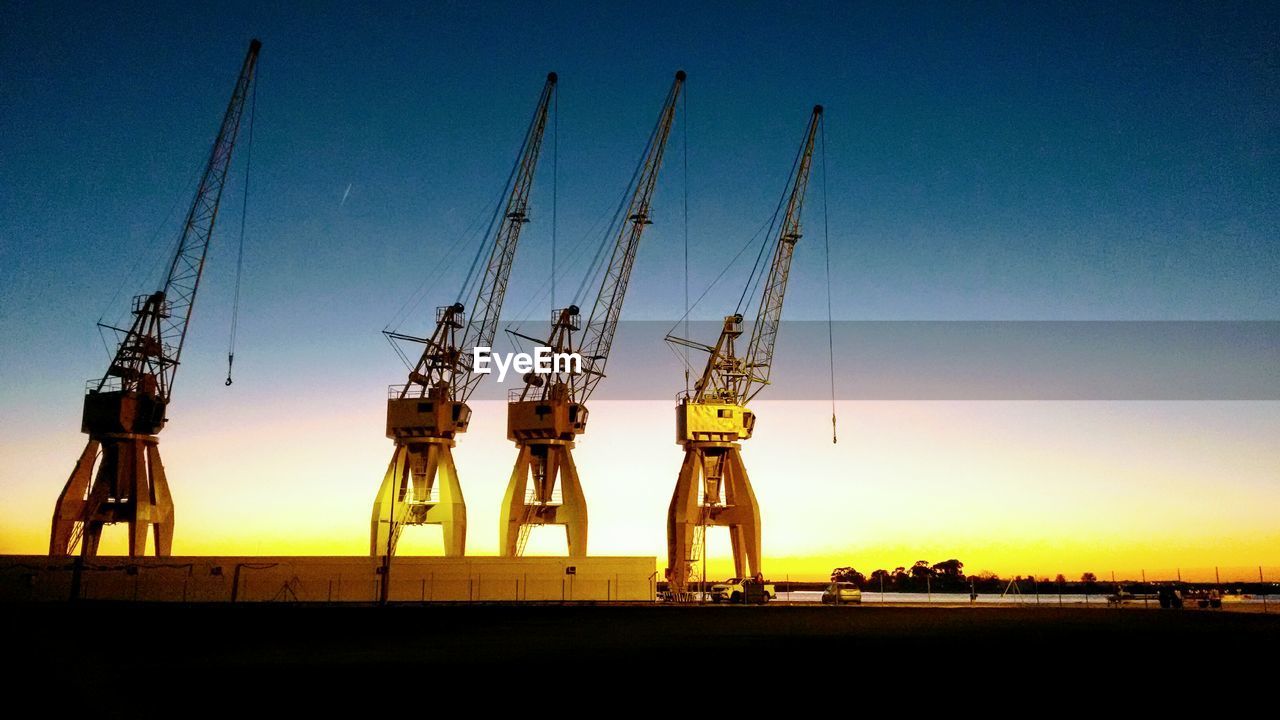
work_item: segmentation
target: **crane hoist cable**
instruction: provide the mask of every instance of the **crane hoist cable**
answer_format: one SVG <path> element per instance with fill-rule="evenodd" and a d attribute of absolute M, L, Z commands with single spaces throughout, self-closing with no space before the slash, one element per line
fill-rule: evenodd
<path fill-rule="evenodd" d="M 383 328 L 384 335 L 398 332 L 409 318 L 413 317 L 431 291 L 438 287 L 441 280 L 452 272 L 465 249 L 472 243 L 477 243 L 477 253 L 481 253 L 490 244 L 485 242 L 491 232 L 492 220 L 495 214 L 500 214 L 506 200 L 512 179 L 510 173 L 507 182 L 499 191 L 491 203 L 482 205 L 472 219 L 447 248 L 432 257 L 439 257 L 439 262 L 433 264 L 432 270 L 426 273 L 413 292 L 408 295 Z M 395 339 L 388 335 L 388 340 L 396 349 Z M 458 299 L 469 296 L 467 292 L 460 292 Z M 411 368 L 413 364 L 405 359 L 406 364 Z M 463 291 L 468 283 L 464 280 Z M 397 348 L 397 354 L 404 354 Z M 481 233 L 482 228 L 486 228 L 485 232 Z"/>
<path fill-rule="evenodd" d="M 502 224 L 488 239 L 491 246 L 482 274 L 476 276 L 475 299 L 462 338 L 462 347 L 492 347 L 496 336 L 519 238 L 524 228 L 530 221 L 529 211 L 538 159 L 542 152 L 545 132 L 553 101 L 557 95 L 557 77 L 555 73 L 548 73 L 536 110 L 524 137 L 512 182 L 508 185 L 510 193 L 500 215 Z M 479 384 L 482 373 L 475 372 L 464 362 L 449 378 L 456 400 L 464 403 Z"/>
<path fill-rule="evenodd" d="M 750 276 L 736 306 L 735 313 L 740 313 L 748 297 L 754 297 L 753 286 L 758 287 L 759 277 L 764 266 L 765 252 L 791 189 L 789 184 L 780 195 L 774 211 L 743 244 L 692 304 L 686 303 L 686 311 L 666 333 L 670 336 L 676 328 L 689 319 L 692 313 L 740 259 L 758 240 L 762 243 Z M 791 176 L 795 174 L 796 164 L 801 159 L 798 153 L 791 169 Z M 686 367 L 692 368 L 691 364 L 686 362 Z"/>
<path fill-rule="evenodd" d="M 425 277 L 420 285 L 405 301 L 383 329 L 383 334 L 406 366 L 411 369 L 414 364 L 399 346 L 393 336 L 417 309 L 438 280 L 451 270 L 465 247 L 472 242 L 476 242 L 476 249 L 465 277 L 460 287 L 457 299 L 460 303 L 471 296 L 474 285 L 480 278 L 479 268 L 487 250 L 492 244 L 484 241 L 493 235 L 520 166 L 519 154 L 511 167 L 507 178 L 491 206 L 486 204 L 483 212 L 476 217 L 441 256 L 443 262 L 437 264 L 432 272 Z M 521 156 L 529 141 L 529 133 L 534 121 L 530 120 L 521 145 Z M 483 224 L 485 231 L 476 235 Z"/>
<path fill-rule="evenodd" d="M 163 281 L 162 270 L 166 259 L 173 255 L 180 236 L 161 246 L 160 237 L 170 226 L 170 222 L 179 206 L 190 197 L 202 175 L 208 157 L 199 152 L 192 162 L 187 182 L 173 196 L 171 204 L 149 238 L 143 245 L 134 262 L 122 277 L 109 301 L 104 305 L 96 324 L 108 358 L 113 358 L 115 354 L 103 331 L 107 329 L 122 335 L 125 331 L 122 326 L 128 323 L 123 319 L 128 316 L 127 310 L 115 315 L 111 323 L 105 322 L 107 315 L 116 305 L 126 288 L 136 285 L 140 279 L 145 278 L 149 281 L 154 278 L 157 284 Z M 145 273 L 139 272 L 145 258 L 151 258 L 151 262 Z"/>
<path fill-rule="evenodd" d="M 486 240 L 493 236 L 494 229 L 498 224 L 505 205 L 505 200 L 510 192 L 516 176 L 520 169 L 521 160 L 524 155 L 529 143 L 533 127 L 537 120 L 536 116 L 531 120 L 521 144 L 520 151 L 513 164 L 498 201 L 495 205 L 488 225 L 482 237 Z M 480 275 L 476 272 L 480 265 L 482 258 L 486 257 L 486 251 L 491 249 L 491 242 L 482 242 L 477 244 L 477 249 L 466 277 L 457 298 L 457 302 L 461 303 L 470 298 L 473 282 L 478 281 Z"/>
<path fill-rule="evenodd" d="M 250 103 L 250 114 L 246 147 L 245 177 L 240 222 L 233 300 L 228 349 L 228 367 L 225 386 L 233 385 L 232 374 L 237 334 L 242 279 L 247 211 L 250 193 L 250 178 L 253 142 L 256 117 L 256 94 L 259 81 L 255 75 Z"/>
<path fill-rule="evenodd" d="M 796 170 L 804 155 L 804 147 L 797 152 L 790 171 L 790 177 L 794 179 L 784 189 L 779 198 L 778 203 L 768 223 L 768 231 L 765 235 L 760 247 L 756 260 L 743 292 L 735 309 L 735 313 L 741 313 L 747 300 L 755 297 L 756 289 L 765 274 L 764 270 L 772 259 L 772 252 L 766 254 L 766 250 L 776 249 L 769 241 L 774 235 L 774 229 L 781 216 L 786 203 L 791 191 L 791 185 L 794 181 Z"/>
<path fill-rule="evenodd" d="M 534 292 L 529 295 L 518 311 L 511 314 L 512 320 L 506 327 L 506 333 L 521 333 L 525 323 L 534 319 L 534 310 L 545 298 L 550 298 L 554 309 L 556 289 L 560 278 L 571 274 L 587 256 L 584 251 L 593 243 L 598 244 L 575 295 L 575 301 L 580 300 L 586 287 L 592 286 L 591 279 L 597 275 L 606 245 L 605 240 L 613 235 L 627 197 L 625 192 L 613 210 L 606 209 L 599 214 L 587 229 L 564 253 L 560 252 L 558 245 L 557 197 L 558 193 L 556 182 L 553 178 L 553 213 L 552 270 Z M 554 171 L 558 176 L 558 150 L 554 150 L 553 165 Z M 635 175 L 643 161 L 642 156 L 633 175 L 628 191 L 634 186 Z M 558 146 L 558 114 L 557 110 L 555 129 L 555 146 Z M 562 257 L 567 257 L 564 267 L 560 267 Z"/>
<path fill-rule="evenodd" d="M 534 308 L 540 305 L 542 301 L 550 296 L 553 277 L 562 278 L 570 274 L 586 256 L 580 252 L 592 242 L 598 242 L 598 236 L 605 221 L 612 218 L 612 214 L 607 210 L 600 213 L 584 233 L 564 252 L 557 250 L 556 271 L 550 274 L 526 299 L 517 311 L 510 314 L 512 321 L 507 324 L 507 332 L 522 332 L 524 324 L 534 319 Z M 563 267 L 559 267 L 562 257 L 568 258 Z M 540 313 L 536 319 L 543 319 Z"/>
<path fill-rule="evenodd" d="M 652 147 L 663 127 L 663 119 L 660 117 L 652 129 L 645 147 L 645 152 L 639 157 L 627 186 L 620 198 L 606 232 L 599 242 L 596 253 L 575 294 L 573 305 L 584 305 L 589 290 L 593 289 L 598 281 L 602 281 L 606 250 L 612 250 L 614 246 L 612 239 L 620 230 L 627 218 L 623 217 L 636 190 L 642 174 L 646 167 L 648 148 Z"/>
<path fill-rule="evenodd" d="M 829 366 L 831 405 L 832 441 L 835 445 L 838 441 L 837 428 L 833 328 L 832 301 L 830 262 L 830 247 L 828 213 L 827 180 L 828 171 L 824 122 L 820 127 L 821 137 L 823 220 L 824 244 L 824 256 L 827 302 L 827 319 Z"/>
<path fill-rule="evenodd" d="M 688 182 L 689 178 L 688 163 L 688 134 L 689 116 L 687 107 L 688 91 L 682 96 L 682 110 L 683 120 L 681 124 L 682 134 L 682 168 L 683 172 L 682 183 L 683 217 L 683 264 L 684 308 L 685 336 L 689 335 L 688 315 L 690 311 L 689 272 L 689 199 Z M 686 392 L 689 390 L 690 373 L 689 366 L 689 350 L 686 346 L 684 350 Z"/>
<path fill-rule="evenodd" d="M 486 218 L 490 217 L 489 205 L 485 204 L 449 247 L 439 255 L 442 261 L 434 265 L 433 270 L 425 275 L 419 285 L 405 300 L 384 327 L 383 333 L 397 332 L 409 318 L 415 313 L 432 289 L 438 286 L 438 280 L 452 271 L 463 248 L 475 240 Z M 500 195 L 495 204 L 503 202 Z"/>
<path fill-rule="evenodd" d="M 611 249 L 610 238 L 615 235 L 621 223 L 621 216 L 625 211 L 627 202 L 632 192 L 636 178 L 643 163 L 643 157 L 637 166 L 630 183 L 620 198 L 618 203 L 613 212 L 597 245 L 595 253 L 592 257 L 574 294 L 572 305 L 582 305 L 589 290 L 596 282 L 603 264 L 606 249 Z"/>
<path fill-rule="evenodd" d="M 573 296 L 573 304 L 584 305 L 586 298 L 602 277 L 606 250 L 613 246 L 609 239 L 616 235 L 622 223 L 628 200 L 632 194 L 644 166 L 645 156 L 642 151 L 634 167 L 633 173 L 617 204 L 601 212 L 590 226 L 565 253 L 556 252 L 556 262 L 551 273 L 512 316 L 513 320 L 505 328 L 508 334 L 520 334 L 525 323 L 543 316 L 533 317 L 534 308 L 552 293 L 557 279 L 571 274 L 587 256 L 590 261 Z M 659 129 L 660 123 L 655 125 L 649 137 L 651 143 Z M 586 254 L 594 242 L 595 246 L 594 254 Z M 559 267 L 563 258 L 568 258 L 563 267 Z"/>
<path fill-rule="evenodd" d="M 825 123 L 819 123 L 818 128 L 821 132 L 818 147 L 823 168 L 822 188 L 823 204 L 824 263 L 827 298 L 827 322 L 829 374 L 833 443 L 837 443 L 834 358 L 834 328 L 830 267 L 829 213 L 826 183 L 827 164 L 826 155 Z M 685 315 L 676 321 L 668 331 L 668 345 L 677 359 L 683 360 L 687 369 L 694 369 L 670 341 L 674 332 L 719 282 L 727 272 L 755 242 L 765 228 L 770 229 L 766 239 L 773 236 L 783 207 L 792 191 L 797 168 L 803 157 L 804 148 L 802 146 L 793 163 L 791 173 L 793 180 L 784 190 L 774 213 L 738 251 L 702 293 L 686 311 Z M 746 299 L 755 297 L 755 290 L 764 277 L 763 262 L 767 259 L 772 263 L 772 252 L 766 256 L 762 245 L 752 271 L 753 278 L 749 279 L 734 314 L 739 314 Z M 683 343 L 677 343 L 683 348 L 691 347 Z"/>
<path fill-rule="evenodd" d="M 771 220 L 765 220 L 739 249 L 735 254 L 724 266 L 713 280 L 704 288 L 702 292 L 692 303 L 684 315 L 677 319 L 675 323 L 668 330 L 666 334 L 671 335 L 681 324 L 691 317 L 692 313 L 719 283 L 742 256 L 756 241 L 765 230 L 771 226 Z M 683 359 L 683 354 L 676 353 L 677 357 Z M 693 365 L 687 365 L 691 370 Z"/>
<path fill-rule="evenodd" d="M 401 341 L 425 343 L 429 346 L 436 341 L 399 333 L 400 327 L 422 304 L 429 290 L 439 285 L 439 280 L 449 275 L 461 255 L 469 254 L 468 243 L 476 241 L 475 251 L 454 303 L 460 314 L 465 306 L 471 310 L 470 319 L 465 325 L 464 341 L 485 338 L 477 346 L 491 345 L 489 322 L 497 322 L 488 311 L 500 312 L 519 228 L 527 221 L 527 194 L 533 185 L 526 173 L 531 173 L 541 148 L 549 101 L 557 97 L 555 73 L 550 73 L 536 112 L 525 129 L 515 158 L 494 202 L 485 204 L 480 214 L 453 242 L 448 249 L 438 254 L 439 259 L 425 275 L 419 286 L 400 307 L 381 332 L 411 374 L 415 374 L 424 360 L 412 361 L 400 345 Z M 462 402 L 474 386 L 475 380 L 467 380 L 463 386 L 454 388 Z M 441 318 L 437 313 L 437 333 Z M 466 302 L 475 295 L 475 303 Z"/>
<path fill-rule="evenodd" d="M 456 238 L 454 242 L 441 255 L 442 262 L 435 265 L 432 271 L 426 274 L 417 288 L 413 291 L 383 328 L 382 334 L 407 370 L 414 369 L 416 361 L 407 354 L 399 343 L 398 336 L 401 327 L 419 308 L 431 290 L 437 286 L 437 282 L 452 271 L 463 249 L 471 242 L 484 239 L 485 235 L 477 235 L 486 220 L 491 215 L 487 203 L 470 223 Z M 495 211 L 501 207 L 506 191 L 495 200 Z"/>
<path fill-rule="evenodd" d="M 552 160 L 552 212 L 551 235 L 551 269 L 549 274 L 551 286 L 551 304 L 553 309 L 555 308 L 557 252 L 558 216 L 558 154 L 559 122 L 558 103 L 559 93 L 558 89 L 553 99 L 553 137 Z"/>

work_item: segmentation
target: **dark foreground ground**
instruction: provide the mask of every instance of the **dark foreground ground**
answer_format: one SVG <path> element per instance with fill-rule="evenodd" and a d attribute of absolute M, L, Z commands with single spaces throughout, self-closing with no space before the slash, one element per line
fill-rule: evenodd
<path fill-rule="evenodd" d="M 81 604 L 1 605 L 6 656 L 19 662 L 7 679 L 19 685 L 57 679 L 63 699 L 142 685 L 195 697 L 206 692 L 221 696 L 230 688 L 259 697 L 324 699 L 329 696 L 420 687 L 449 688 L 452 677 L 491 684 L 494 702 L 533 688 L 553 695 L 601 689 L 594 680 L 647 692 L 675 684 L 687 689 L 738 673 L 765 681 L 738 687 L 740 692 L 831 692 L 845 686 L 863 693 L 884 678 L 932 686 L 948 678 L 999 690 L 1028 679 L 1040 687 L 1073 692 L 1106 685 L 1131 686 L 1144 677 L 1137 697 L 1184 686 L 1238 688 L 1244 696 L 1253 677 L 1274 676 L 1280 660 L 1280 614 L 1114 609 L 763 606 L 550 606 L 522 605 L 311 606 L 279 604 L 201 605 Z"/>

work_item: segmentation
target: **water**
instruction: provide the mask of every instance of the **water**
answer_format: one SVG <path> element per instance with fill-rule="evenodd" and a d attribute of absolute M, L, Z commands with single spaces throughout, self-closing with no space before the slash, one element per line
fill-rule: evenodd
<path fill-rule="evenodd" d="M 1108 605 L 1107 596 L 1103 594 L 1064 594 L 1060 596 L 1056 594 L 1025 595 L 991 593 L 978 595 L 973 604 L 998 605 L 1024 605 L 1061 606 Z M 969 604 L 968 593 L 928 593 L 887 592 L 882 595 L 875 591 L 862 591 L 862 602 L 866 604 L 932 603 L 942 605 Z M 797 591 L 779 593 L 776 602 L 817 603 L 821 602 L 822 591 Z M 1237 604 L 1260 605 L 1264 602 L 1261 597 L 1237 599 L 1229 598 L 1223 602 L 1228 606 Z M 1280 596 L 1268 596 L 1267 603 L 1280 608 Z M 1143 606 L 1143 600 L 1139 598 L 1127 601 L 1126 605 Z M 1147 601 L 1149 606 L 1158 608 L 1159 604 L 1154 597 Z"/>
<path fill-rule="evenodd" d="M 863 591 L 862 602 L 868 604 L 883 602 L 887 604 L 900 603 L 970 604 L 968 593 L 932 593 L 887 592 L 882 595 L 875 591 Z M 979 594 L 973 604 L 1034 604 L 1038 601 L 1036 595 L 1020 595 L 1010 594 L 1003 596 L 997 593 Z M 821 603 L 822 591 L 795 591 L 790 593 L 780 591 L 777 600 L 782 602 Z M 1082 594 L 1063 594 L 1060 599 L 1063 605 L 1086 605 L 1086 596 Z M 1059 595 L 1039 595 L 1040 604 L 1059 604 Z M 1087 604 L 1106 604 L 1106 596 L 1092 594 L 1087 597 Z"/>
<path fill-rule="evenodd" d="M 1034 594 L 1009 594 L 1002 596 L 998 593 L 981 593 L 971 604 L 993 606 L 1020 606 L 1105 607 L 1109 605 L 1106 594 Z M 968 593 L 934 593 L 886 592 L 882 594 L 876 591 L 867 590 L 862 592 L 862 603 L 891 605 L 902 604 L 931 604 L 940 606 L 971 605 Z M 806 591 L 780 592 L 773 602 L 790 603 L 821 603 L 822 591 Z M 1245 597 L 1225 596 L 1223 605 L 1228 609 L 1246 605 L 1252 610 L 1259 611 L 1263 609 L 1264 599 L 1260 596 Z M 1264 603 L 1271 612 L 1280 611 L 1280 595 L 1269 595 Z M 1144 607 L 1144 600 L 1140 597 L 1124 602 L 1125 606 Z M 1159 602 L 1154 596 L 1145 601 L 1145 607 L 1159 607 Z M 1194 607 L 1194 601 L 1188 601 L 1188 607 Z M 709 597 L 701 601 L 711 602 Z"/>

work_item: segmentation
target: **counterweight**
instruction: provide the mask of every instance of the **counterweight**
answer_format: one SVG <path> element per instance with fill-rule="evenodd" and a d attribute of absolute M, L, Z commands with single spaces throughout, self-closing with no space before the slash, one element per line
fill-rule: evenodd
<path fill-rule="evenodd" d="M 82 429 L 90 438 L 57 502 L 53 516 L 50 555 L 72 555 L 78 543 L 84 556 L 95 556 L 104 525 L 126 521 L 130 527 L 129 556 L 145 555 L 147 528 L 154 528 L 154 550 L 158 556 L 170 555 L 174 522 L 173 505 L 159 453 L 157 435 L 167 422 L 166 413 L 205 262 L 261 43 L 255 39 L 251 42 L 184 225 L 163 286 L 154 293 L 134 297 L 133 319 L 102 379 L 90 383 L 84 404 Z"/>

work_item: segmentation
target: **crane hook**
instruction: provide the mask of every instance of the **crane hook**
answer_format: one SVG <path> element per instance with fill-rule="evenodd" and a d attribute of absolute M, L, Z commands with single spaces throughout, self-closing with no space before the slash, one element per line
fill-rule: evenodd
<path fill-rule="evenodd" d="M 228 358 L 228 373 L 225 382 L 225 386 L 231 386 L 233 383 L 232 377 L 231 375 L 234 358 L 234 353 L 229 353 Z"/>

